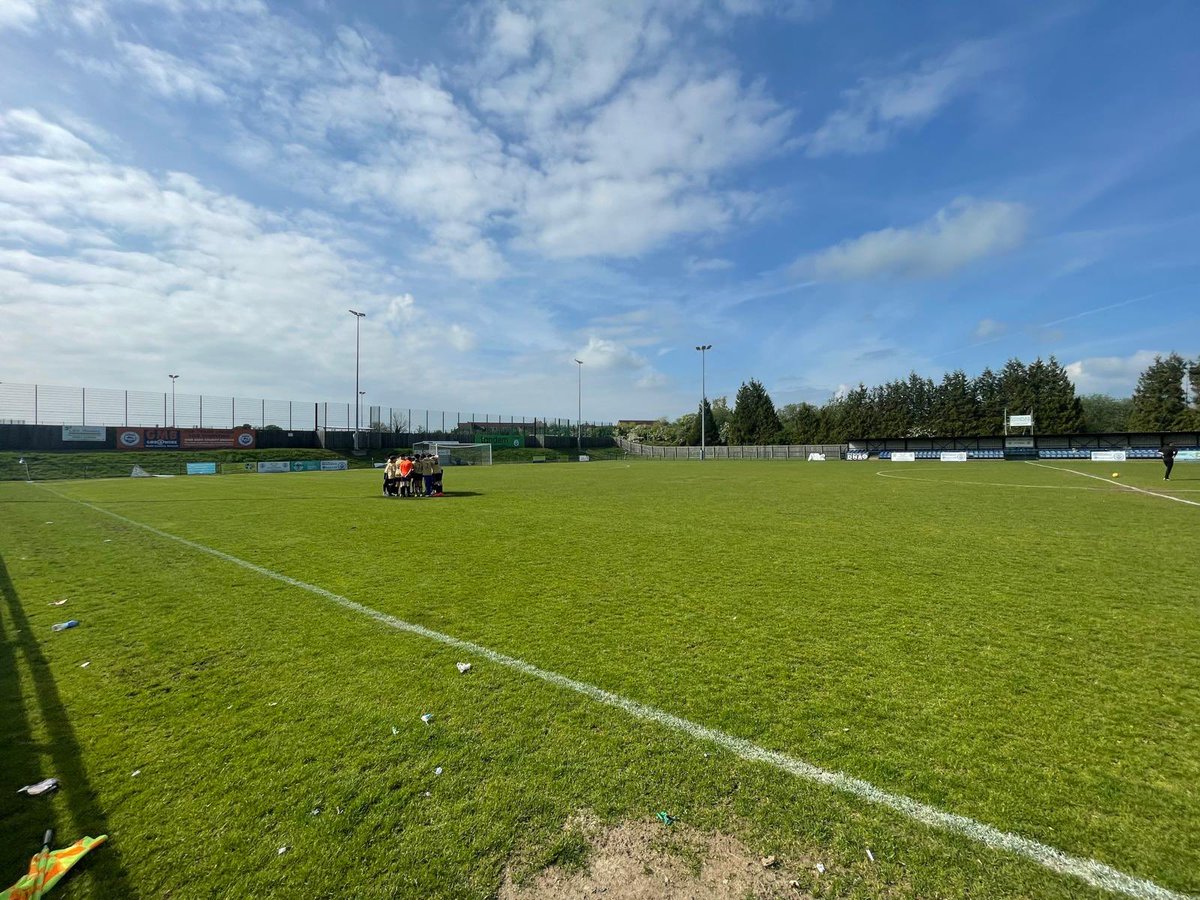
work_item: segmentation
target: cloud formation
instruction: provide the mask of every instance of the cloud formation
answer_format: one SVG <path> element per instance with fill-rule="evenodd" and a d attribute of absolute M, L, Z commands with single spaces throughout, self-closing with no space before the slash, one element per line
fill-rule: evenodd
<path fill-rule="evenodd" d="M 807 153 L 815 158 L 835 154 L 861 154 L 880 150 L 888 145 L 900 132 L 917 128 L 926 123 L 952 102 L 972 90 L 984 76 L 997 67 L 1000 58 L 994 45 L 988 42 L 967 42 L 958 46 L 943 56 L 926 62 L 913 71 L 881 78 L 863 78 L 857 87 L 843 92 L 843 106 L 828 116 L 824 123 L 807 137 Z"/>
<path fill-rule="evenodd" d="M 808 272 L 820 279 L 833 280 L 866 279 L 893 276 L 915 278 L 946 275 L 980 259 L 1014 249 L 1023 241 L 1028 225 L 1029 212 L 1022 204 L 961 198 L 937 212 L 929 221 L 907 228 L 885 228 L 843 242 L 802 260 L 796 271 Z"/>
<path fill-rule="evenodd" d="M 1093 357 L 1080 359 L 1069 363 L 1064 367 L 1079 394 L 1101 393 L 1119 397 L 1131 395 L 1142 372 L 1154 362 L 1156 356 L 1166 357 L 1168 352 L 1160 351 L 1140 350 L 1127 356 Z"/>

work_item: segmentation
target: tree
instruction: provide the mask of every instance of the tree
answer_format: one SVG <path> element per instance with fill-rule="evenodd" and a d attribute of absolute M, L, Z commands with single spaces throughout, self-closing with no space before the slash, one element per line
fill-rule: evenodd
<path fill-rule="evenodd" d="M 1133 398 L 1133 410 L 1128 427 L 1133 431 L 1157 432 L 1179 430 L 1184 428 L 1188 419 L 1187 399 L 1184 392 L 1183 379 L 1187 367 L 1184 359 L 1176 353 L 1171 353 L 1167 358 L 1156 356 L 1154 362 L 1141 373 Z"/>
<path fill-rule="evenodd" d="M 977 404 L 977 425 L 979 435 L 1000 435 L 1003 431 L 1004 402 L 1001 378 L 989 368 L 985 368 L 973 382 L 973 390 Z"/>
<path fill-rule="evenodd" d="M 811 444 L 820 443 L 821 412 L 815 405 L 803 403 L 789 404 L 780 409 L 779 416 L 783 429 L 783 439 L 788 444 Z"/>
<path fill-rule="evenodd" d="M 729 443 L 763 445 L 777 443 L 782 431 L 782 427 L 773 403 L 764 386 L 754 378 L 748 383 L 743 383 L 740 387 L 735 400 L 735 405 L 729 428 Z"/>
<path fill-rule="evenodd" d="M 1102 394 L 1089 394 L 1078 398 L 1083 412 L 1083 431 L 1087 433 L 1117 433 L 1129 431 L 1128 425 L 1133 406 L 1132 398 L 1115 398 Z"/>
<path fill-rule="evenodd" d="M 1003 410 L 1007 410 L 1007 415 L 1021 415 L 1033 413 L 1036 399 L 1030 385 L 1027 368 L 1019 359 L 1012 358 L 1005 365 L 999 374 L 1001 405 Z M 1039 424 L 1035 417 L 1035 425 Z"/>
<path fill-rule="evenodd" d="M 706 398 L 702 403 L 698 414 L 690 414 L 680 419 L 680 425 L 684 425 L 684 419 L 687 419 L 684 443 L 688 446 L 697 446 L 701 445 L 703 437 L 704 443 L 710 446 L 720 443 L 720 430 L 716 423 L 712 406 Z M 703 436 L 701 431 L 701 414 L 703 418 Z"/>
<path fill-rule="evenodd" d="M 935 392 L 930 426 L 934 435 L 947 437 L 957 437 L 977 434 L 977 407 L 972 384 L 967 378 L 962 369 L 946 374 Z"/>

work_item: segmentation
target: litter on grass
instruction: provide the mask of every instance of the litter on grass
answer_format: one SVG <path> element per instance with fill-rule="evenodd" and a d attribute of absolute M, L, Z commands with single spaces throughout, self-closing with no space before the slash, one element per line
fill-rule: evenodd
<path fill-rule="evenodd" d="M 866 854 L 868 858 L 871 862 L 875 862 L 875 858 L 870 848 L 866 848 Z"/>
<path fill-rule="evenodd" d="M 458 662 L 460 663 L 456 663 L 456 667 L 459 673 L 463 674 L 471 670 L 472 665 L 469 663 Z"/>
<path fill-rule="evenodd" d="M 824 865 L 818 862 L 816 866 L 817 873 L 824 874 L 826 870 Z"/>
<path fill-rule="evenodd" d="M 53 607 L 57 607 L 65 605 L 68 601 L 66 598 L 55 601 L 52 601 L 47 604 Z"/>
<path fill-rule="evenodd" d="M 675 822 L 675 819 L 665 811 L 658 812 L 656 817 L 665 825 L 670 826 Z"/>
<path fill-rule="evenodd" d="M 17 791 L 19 793 L 24 793 L 30 796 L 36 796 L 50 792 L 58 788 L 59 784 L 58 779 L 54 778 L 48 778 L 34 784 L 25 786 Z"/>
<path fill-rule="evenodd" d="M 443 767 L 439 766 L 435 768 L 434 773 L 436 776 L 440 776 L 443 772 Z"/>
<path fill-rule="evenodd" d="M 421 721 L 427 725 L 431 723 L 433 719 L 433 715 L 430 713 L 426 713 L 421 715 Z"/>
<path fill-rule="evenodd" d="M 760 858 L 760 863 L 763 868 L 773 868 L 779 860 L 773 855 Z"/>
<path fill-rule="evenodd" d="M 77 627 L 81 623 L 77 620 L 70 620 L 63 623 L 54 624 L 51 629 L 55 632 L 58 632 Z"/>
<path fill-rule="evenodd" d="M 86 668 L 90 665 L 90 661 L 86 661 L 80 664 L 81 669 L 82 668 Z"/>
<path fill-rule="evenodd" d="M 141 770 L 137 769 L 132 772 L 130 777 L 137 777 L 141 774 Z"/>
<path fill-rule="evenodd" d="M 399 734 L 398 729 L 394 726 L 392 726 L 391 729 L 392 735 L 395 736 Z"/>
<path fill-rule="evenodd" d="M 282 855 L 286 853 L 290 848 L 289 846 L 285 845 L 278 848 L 277 855 Z"/>

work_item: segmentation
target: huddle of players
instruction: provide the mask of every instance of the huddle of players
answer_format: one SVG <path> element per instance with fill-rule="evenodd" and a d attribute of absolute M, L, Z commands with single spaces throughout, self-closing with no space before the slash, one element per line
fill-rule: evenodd
<path fill-rule="evenodd" d="M 391 496 L 418 497 L 423 496 L 443 496 L 442 485 L 442 469 L 438 456 L 431 454 L 420 454 L 404 456 L 394 454 L 388 458 L 384 473 L 384 495 Z"/>

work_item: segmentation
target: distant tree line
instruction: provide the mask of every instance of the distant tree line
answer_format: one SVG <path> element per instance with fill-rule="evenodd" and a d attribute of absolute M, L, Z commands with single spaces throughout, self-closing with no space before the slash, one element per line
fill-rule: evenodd
<path fill-rule="evenodd" d="M 1141 374 L 1132 398 L 1116 398 L 1103 394 L 1077 395 L 1065 368 L 1053 356 L 1027 364 L 1011 358 L 998 373 L 988 368 L 972 379 L 961 370 L 946 373 L 938 383 L 912 372 L 908 378 L 870 387 L 862 384 L 834 396 L 822 406 L 800 403 L 776 407 L 763 385 L 755 379 L 741 385 L 731 409 L 725 396 L 704 402 L 697 410 L 672 422 L 665 418 L 624 428 L 624 436 L 642 443 L 695 446 L 700 444 L 702 423 L 707 444 L 803 444 L 842 443 L 855 438 L 992 436 L 1003 434 L 1004 415 L 1033 414 L 1036 432 L 1061 434 L 1142 431 L 1200 431 L 1200 358 L 1191 361 L 1175 353 L 1157 357 Z"/>

